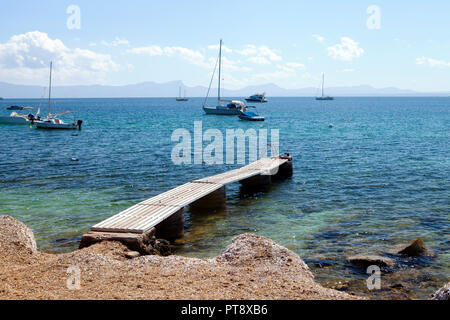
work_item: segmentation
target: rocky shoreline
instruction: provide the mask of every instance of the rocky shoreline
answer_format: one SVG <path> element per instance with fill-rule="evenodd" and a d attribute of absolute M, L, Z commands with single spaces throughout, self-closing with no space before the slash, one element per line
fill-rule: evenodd
<path fill-rule="evenodd" d="M 166 257 L 153 255 L 130 257 L 130 251 L 120 242 L 101 242 L 86 248 L 63 254 L 51 254 L 38 251 L 33 233 L 27 226 L 12 217 L 0 215 L 0 253 L 2 257 L 0 264 L 0 299 L 340 299 L 361 299 L 360 297 L 326 288 L 315 282 L 314 277 L 309 268 L 299 256 L 269 239 L 251 234 L 238 235 L 220 256 L 212 259 L 198 259 L 171 255 Z"/>
<path fill-rule="evenodd" d="M 132 251 L 119 241 L 102 241 L 85 248 L 62 254 L 52 254 L 38 251 L 33 233 L 26 225 L 9 216 L 0 216 L 0 253 L 2 257 L 0 264 L 0 299 L 191 299 L 330 299 L 334 300 L 365 299 L 356 295 L 324 287 L 314 280 L 314 276 L 307 265 L 298 255 L 269 239 L 252 234 L 243 234 L 235 237 L 230 245 L 217 257 L 210 259 L 202 259 L 183 257 L 174 255 L 164 256 L 160 254 L 168 252 L 164 242 L 152 238 L 151 243 L 159 245 L 160 255 L 147 255 L 141 256 L 139 252 Z M 393 260 L 386 257 L 371 255 L 358 255 L 352 257 L 348 257 L 348 261 L 356 266 L 364 267 L 375 264 L 381 267 L 393 268 Z M 396 253 L 413 255 L 418 254 L 432 255 L 432 253 L 419 238 L 409 244 L 396 248 Z M 449 300 L 449 282 L 436 292 L 432 298 L 438 300 Z"/>

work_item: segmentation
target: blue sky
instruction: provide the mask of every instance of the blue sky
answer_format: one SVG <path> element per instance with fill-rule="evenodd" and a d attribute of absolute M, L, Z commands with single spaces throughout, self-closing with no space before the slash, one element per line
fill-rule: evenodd
<path fill-rule="evenodd" d="M 224 87 L 232 89 L 272 82 L 285 88 L 317 87 L 322 72 L 326 72 L 326 86 L 371 85 L 377 87 L 396 87 L 421 91 L 450 91 L 450 1 L 428 1 L 334 1 L 330 0 L 316 1 L 158 1 L 104 1 L 60 0 L 44 1 L 18 0 L 0 2 L 0 81 L 22 84 L 46 85 L 49 59 L 55 63 L 55 85 L 90 84 L 97 83 L 119 85 L 150 81 L 163 82 L 180 79 L 189 86 L 198 85 L 207 86 L 217 54 L 216 46 L 221 37 L 224 42 Z M 67 20 L 73 15 L 66 12 L 69 5 L 76 5 L 80 10 L 80 29 L 68 29 Z M 368 13 L 367 9 L 374 4 L 379 12 L 379 28 L 369 29 L 366 20 L 374 21 L 374 11 Z"/>

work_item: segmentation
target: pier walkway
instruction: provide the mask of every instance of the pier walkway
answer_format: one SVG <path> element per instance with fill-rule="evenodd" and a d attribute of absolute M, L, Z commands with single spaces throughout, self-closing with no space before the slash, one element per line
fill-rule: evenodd
<path fill-rule="evenodd" d="M 292 159 L 278 156 L 270 158 L 263 158 L 246 166 L 220 174 L 189 182 L 137 204 L 93 226 L 87 237 L 92 238 L 95 233 L 103 235 L 102 240 L 109 233 L 114 233 L 116 238 L 126 234 L 130 237 L 134 234 L 138 236 L 146 233 L 165 224 L 167 230 L 167 223 L 173 224 L 184 230 L 184 207 L 188 205 L 207 208 L 221 205 L 225 200 L 225 185 L 239 181 L 243 186 L 250 185 L 259 185 L 270 183 L 271 177 L 279 175 L 288 176 L 292 174 Z M 181 215 L 181 221 L 173 221 L 173 216 Z M 179 229 L 176 233 L 180 234 Z"/>

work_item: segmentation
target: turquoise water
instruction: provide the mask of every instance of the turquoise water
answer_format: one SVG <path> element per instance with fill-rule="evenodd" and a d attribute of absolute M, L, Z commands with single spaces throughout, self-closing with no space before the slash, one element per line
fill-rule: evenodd
<path fill-rule="evenodd" d="M 59 112 L 71 108 L 76 116 L 84 120 L 83 130 L 73 137 L 71 131 L 43 131 L 22 126 L 0 125 L 0 213 L 14 216 L 33 229 L 40 249 L 61 252 L 76 248 L 82 234 L 92 225 L 140 201 L 194 179 L 225 171 L 240 165 L 173 165 L 170 156 L 175 143 L 171 141 L 171 133 L 179 127 L 193 132 L 194 121 L 203 121 L 203 129 L 218 128 L 225 134 L 225 129 L 248 128 L 280 129 L 280 152 L 290 152 L 294 159 L 294 176 L 286 181 L 272 185 L 269 190 L 251 195 L 240 193 L 239 184 L 227 186 L 227 208 L 207 216 L 186 212 L 186 237 L 176 242 L 177 254 L 199 257 L 213 257 L 228 245 L 232 237 L 247 231 L 266 236 L 296 252 L 310 265 L 319 281 L 331 287 L 336 281 L 348 282 L 352 292 L 378 296 L 396 296 L 391 291 L 369 292 L 363 288 L 367 275 L 354 269 L 345 262 L 345 256 L 356 253 L 383 253 L 393 246 L 421 237 L 436 253 L 436 258 L 409 262 L 420 274 L 411 275 L 407 269 L 402 271 L 415 290 L 410 296 L 425 298 L 448 279 L 450 264 L 449 248 L 450 116 L 450 98 L 339 98 L 334 101 L 316 101 L 310 98 L 271 98 L 269 103 L 259 106 L 258 111 L 267 118 L 263 123 L 244 122 L 232 117 L 205 115 L 201 109 L 202 99 L 196 98 L 186 102 L 177 102 L 173 99 L 57 99 L 56 108 Z M 12 104 L 39 106 L 39 100 L 0 100 L 0 113 L 6 115 L 5 107 Z"/>

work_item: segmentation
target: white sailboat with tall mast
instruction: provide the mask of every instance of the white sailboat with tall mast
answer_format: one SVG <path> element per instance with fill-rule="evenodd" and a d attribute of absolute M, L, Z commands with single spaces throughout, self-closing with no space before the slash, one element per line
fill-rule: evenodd
<path fill-rule="evenodd" d="M 221 73 L 222 51 L 222 40 L 221 38 L 219 48 L 219 55 L 218 62 L 219 66 L 218 81 L 218 98 L 216 106 L 207 106 L 206 104 L 209 94 L 217 65 L 217 62 L 210 82 L 208 90 L 207 95 L 204 101 L 203 108 L 206 114 L 227 115 L 240 115 L 241 111 L 245 106 L 244 102 L 237 100 L 221 100 Z"/>
<path fill-rule="evenodd" d="M 321 91 L 321 95 L 320 97 L 316 97 L 316 100 L 334 100 L 334 97 L 329 96 L 325 96 L 324 93 L 324 77 L 325 73 L 322 73 L 322 82 Z"/>
<path fill-rule="evenodd" d="M 75 121 L 72 123 L 66 123 L 62 120 L 58 118 L 60 115 L 67 114 L 71 112 L 70 110 L 63 112 L 55 114 L 51 114 L 51 96 L 52 74 L 52 62 L 50 62 L 50 69 L 49 86 L 48 109 L 48 113 L 47 117 L 41 120 L 40 122 L 36 123 L 36 127 L 42 129 L 77 129 L 81 130 L 82 120 Z"/>
<path fill-rule="evenodd" d="M 181 85 L 179 88 L 179 95 L 176 99 L 176 101 L 180 101 L 181 102 L 190 100 L 186 97 L 186 90 L 184 90 L 184 97 L 181 96 Z"/>

